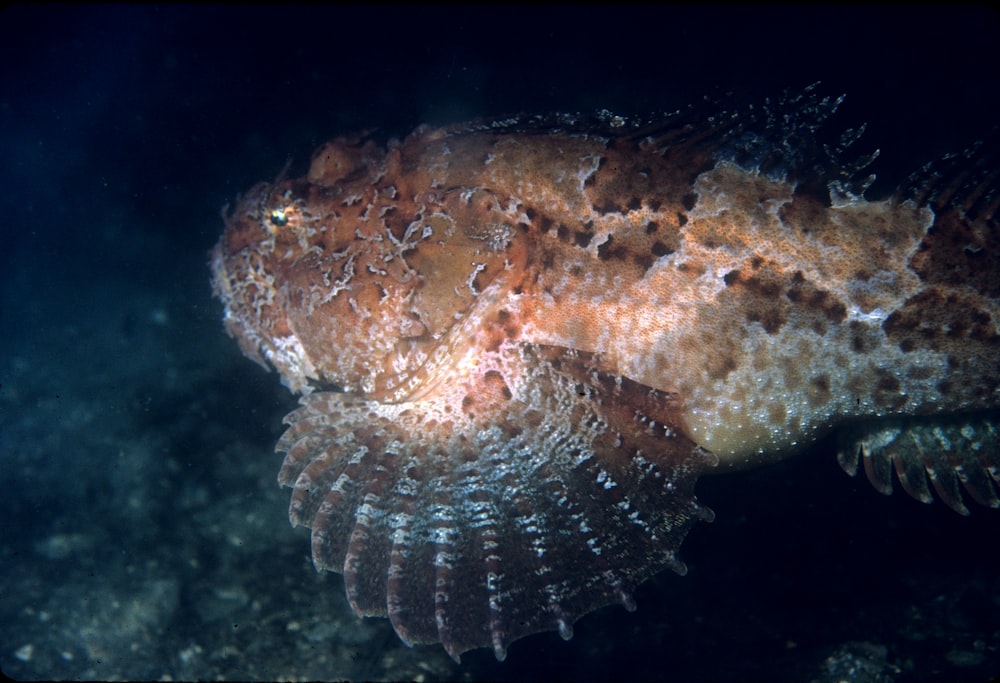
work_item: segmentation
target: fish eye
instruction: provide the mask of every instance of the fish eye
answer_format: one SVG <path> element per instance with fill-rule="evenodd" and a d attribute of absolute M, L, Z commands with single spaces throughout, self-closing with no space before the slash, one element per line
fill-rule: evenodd
<path fill-rule="evenodd" d="M 277 227 L 282 227 L 288 224 L 288 219 L 284 210 L 280 209 L 275 209 L 270 212 L 269 220 L 271 224 Z"/>

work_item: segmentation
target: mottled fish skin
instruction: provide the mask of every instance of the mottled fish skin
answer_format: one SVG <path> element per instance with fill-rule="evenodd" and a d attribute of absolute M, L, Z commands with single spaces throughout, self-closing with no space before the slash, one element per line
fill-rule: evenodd
<path fill-rule="evenodd" d="M 1000 478 L 1000 267 L 997 158 L 980 149 L 936 176 L 929 171 L 886 200 L 869 201 L 833 168 L 813 168 L 786 149 L 801 136 L 807 157 L 820 147 L 806 136 L 837 103 L 811 96 L 791 100 L 800 119 L 781 144 L 748 132 L 754 117 L 719 116 L 698 125 L 682 114 L 640 128 L 610 117 L 589 126 L 563 118 L 420 128 L 400 143 L 340 137 L 317 150 L 306 177 L 255 186 L 232 212 L 212 257 L 215 292 L 225 304 L 225 325 L 247 356 L 276 368 L 290 390 L 306 394 L 277 447 L 286 457 L 279 481 L 293 488 L 291 520 L 311 528 L 315 566 L 343 573 L 350 602 L 358 614 L 387 616 L 407 643 L 441 642 L 453 658 L 474 647 L 492 647 L 500 659 L 511 641 L 539 630 L 557 630 L 568 639 L 574 620 L 608 603 L 632 604 L 630 592 L 663 567 L 685 571 L 675 554 L 690 526 L 713 515 L 693 496 L 696 479 L 718 463 L 736 468 L 788 456 L 839 426 L 841 463 L 851 472 L 861 460 L 879 490 L 890 491 L 893 466 L 910 494 L 930 501 L 926 476 L 950 506 L 964 512 L 960 484 L 982 504 L 998 506 L 994 485 Z"/>

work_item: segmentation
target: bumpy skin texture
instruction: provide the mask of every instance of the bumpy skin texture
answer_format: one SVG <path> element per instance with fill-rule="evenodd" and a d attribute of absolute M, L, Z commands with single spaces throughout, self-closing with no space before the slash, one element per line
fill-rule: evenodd
<path fill-rule="evenodd" d="M 553 628 L 569 638 L 573 620 L 612 601 L 631 607 L 630 590 L 664 566 L 683 572 L 675 553 L 691 525 L 712 515 L 692 494 L 697 477 L 717 464 L 740 466 L 785 456 L 841 424 L 841 461 L 850 471 L 862 456 L 872 481 L 887 491 L 892 462 L 910 493 L 929 500 L 924 471 L 952 507 L 963 510 L 959 481 L 981 502 L 994 506 L 1000 456 L 994 418 L 1000 402 L 1000 323 L 996 173 L 978 156 L 957 187 L 933 177 L 885 201 L 869 201 L 840 190 L 831 198 L 796 163 L 771 174 L 738 159 L 764 148 L 734 117 L 695 127 L 682 116 L 642 127 L 521 121 L 420 130 L 383 148 L 368 140 L 338 138 L 317 150 L 307 177 L 255 186 L 231 214 L 212 258 L 215 291 L 225 305 L 225 325 L 249 357 L 275 367 L 290 390 L 306 393 L 277 449 L 287 455 L 279 481 L 293 487 L 291 521 L 311 527 L 315 565 L 343 573 L 349 597 L 358 614 L 387 616 L 405 642 L 441 642 L 455 659 L 466 649 L 489 646 L 502 658 L 512 639 Z"/>

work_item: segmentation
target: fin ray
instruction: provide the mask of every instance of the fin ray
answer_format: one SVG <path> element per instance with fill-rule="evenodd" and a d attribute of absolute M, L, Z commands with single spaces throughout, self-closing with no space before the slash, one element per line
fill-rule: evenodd
<path fill-rule="evenodd" d="M 995 411 L 962 415 L 932 416 L 912 418 L 895 418 L 847 426 L 839 432 L 838 461 L 848 474 L 855 476 L 859 460 L 863 460 L 867 477 L 878 491 L 888 495 L 892 492 L 891 473 L 894 469 L 904 490 L 916 499 L 929 504 L 933 500 L 928 482 L 943 502 L 959 514 L 966 515 L 970 512 L 963 502 L 962 489 L 977 503 L 993 508 L 1000 507 L 997 491 L 1000 484 L 1000 433 L 997 427 L 999 416 Z"/>

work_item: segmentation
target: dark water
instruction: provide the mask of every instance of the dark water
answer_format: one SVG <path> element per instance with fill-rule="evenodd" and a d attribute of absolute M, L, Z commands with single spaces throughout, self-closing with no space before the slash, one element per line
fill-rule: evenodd
<path fill-rule="evenodd" d="M 294 399 L 225 337 L 208 284 L 207 252 L 221 231 L 220 208 L 258 180 L 274 178 L 289 158 L 299 174 L 319 142 L 368 127 L 399 136 L 418 125 L 509 113 L 607 109 L 624 114 L 673 109 L 703 95 L 729 91 L 746 103 L 820 80 L 829 94 L 850 94 L 833 125 L 870 124 L 861 148 L 880 147 L 878 193 L 924 162 L 962 148 L 997 125 L 1000 100 L 1000 19 L 985 9 L 929 7 L 871 10 L 521 7 L 328 9 L 38 6 L 6 9 L 0 18 L 0 670 L 23 679 L 239 679 L 803 681 L 987 681 L 1000 672 L 999 513 L 975 508 L 971 519 L 897 495 L 887 499 L 838 470 L 829 442 L 794 460 L 753 472 L 705 480 L 698 487 L 718 521 L 695 528 L 681 551 L 689 576 L 661 575 L 637 591 L 638 612 L 608 607 L 580 621 L 569 644 L 550 633 L 515 643 L 501 665 L 486 651 L 468 653 L 458 667 L 438 647 L 405 648 L 384 621 L 359 621 L 349 611 L 340 577 L 311 570 L 307 532 L 289 529 L 273 445 Z"/>

